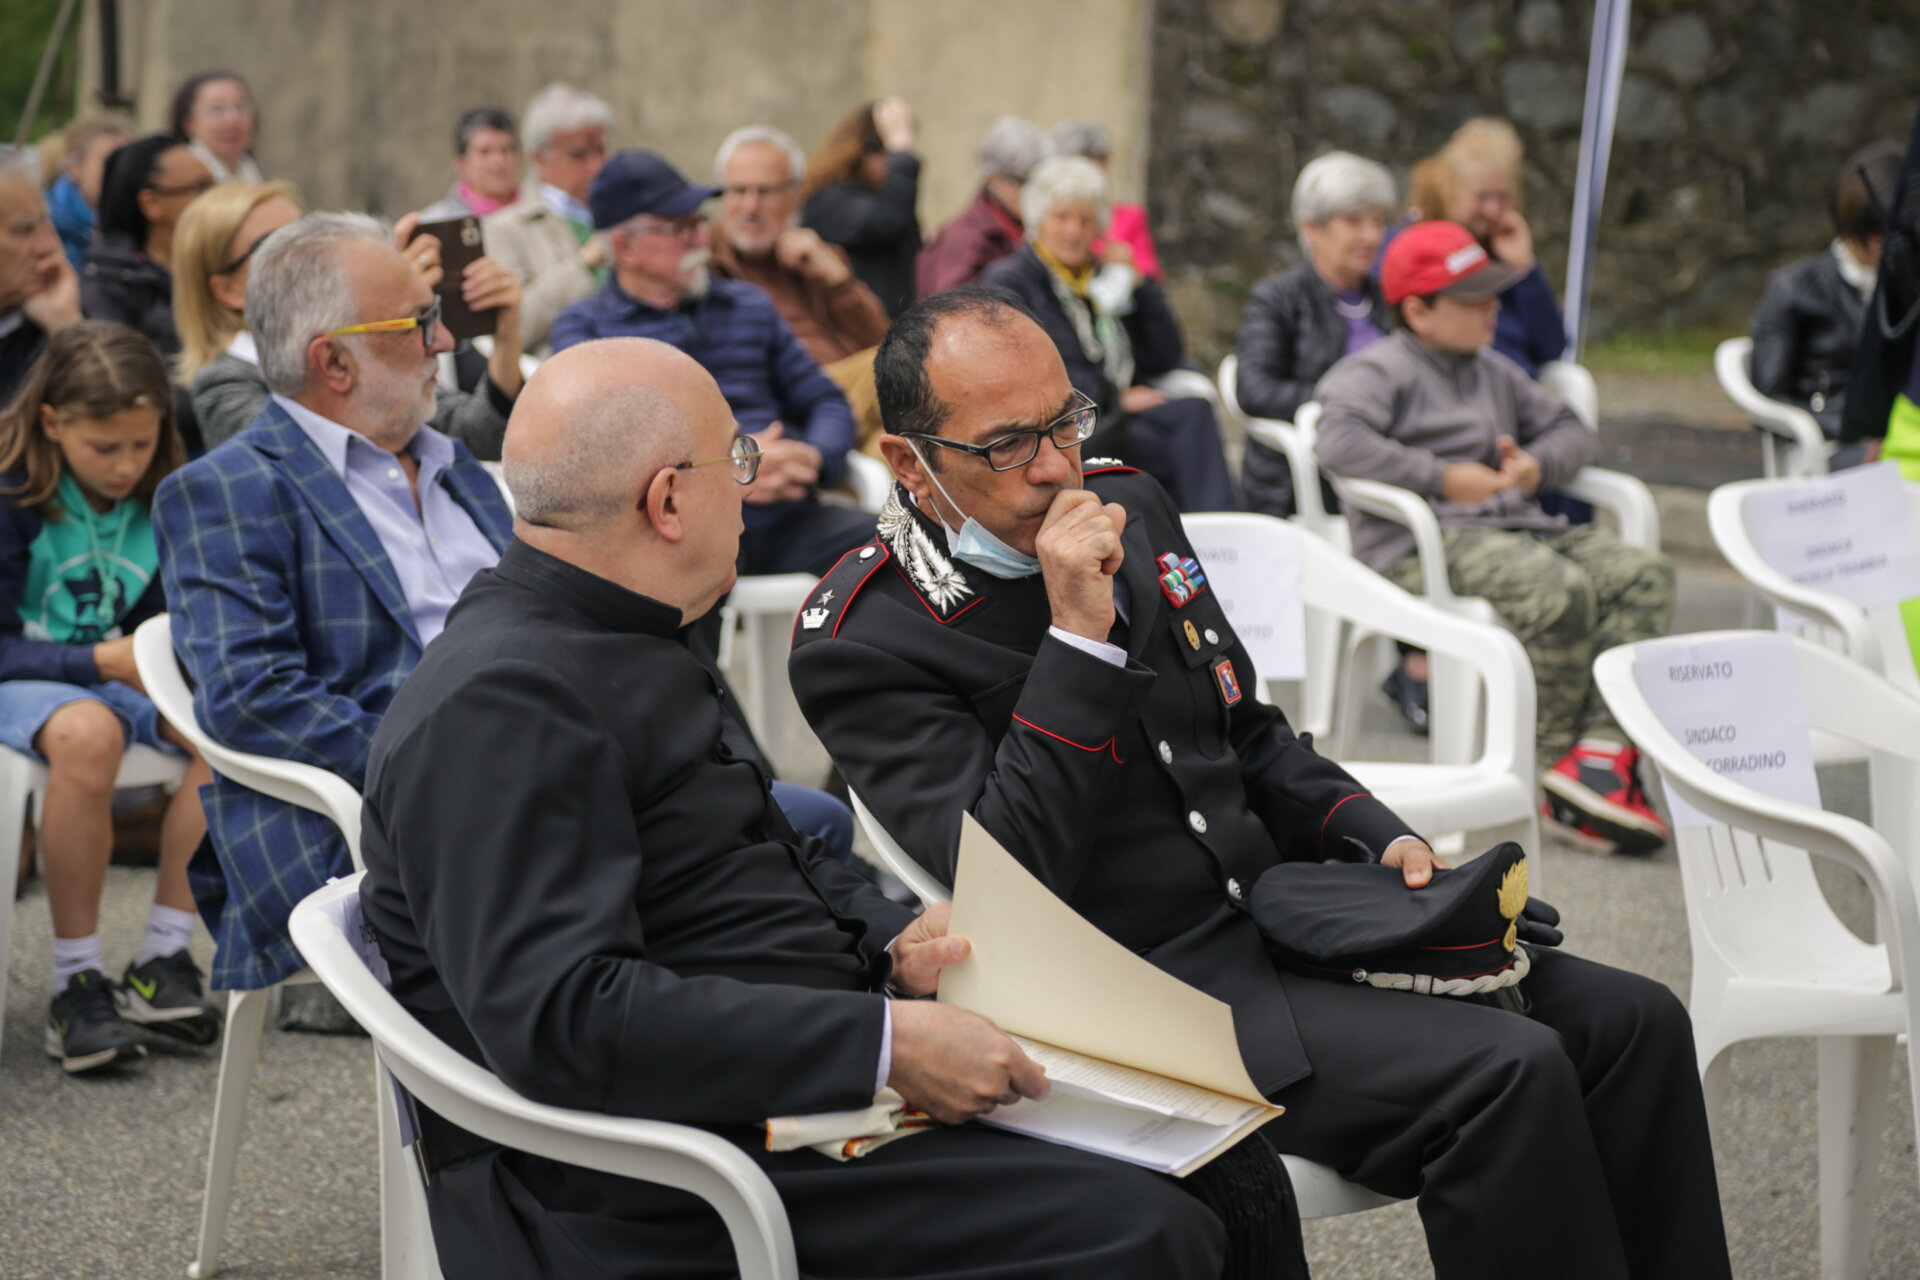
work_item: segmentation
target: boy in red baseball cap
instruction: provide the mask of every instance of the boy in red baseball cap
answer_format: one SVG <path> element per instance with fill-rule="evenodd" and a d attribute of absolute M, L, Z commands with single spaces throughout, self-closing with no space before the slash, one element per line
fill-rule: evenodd
<path fill-rule="evenodd" d="M 1485 597 L 1521 641 L 1533 665 L 1537 688 L 1537 747 L 1547 824 L 1590 852 L 1646 853 L 1664 844 L 1667 828 L 1645 797 L 1638 771 L 1638 755 L 1591 686 L 1591 658 L 1606 648 L 1666 634 L 1674 601 L 1674 570 L 1664 555 L 1628 545 L 1599 524 L 1573 525 L 1542 510 L 1535 496 L 1542 485 L 1561 486 L 1595 458 L 1595 440 L 1569 407 L 1492 347 L 1500 293 L 1525 274 L 1492 258 L 1463 225 L 1435 219 L 1416 224 L 1392 240 L 1379 273 L 1385 300 L 1395 311 L 1395 333 L 1334 365 L 1315 388 L 1322 410 L 1315 450 L 1322 467 L 1337 476 L 1381 480 L 1425 495 L 1439 519 L 1451 588 L 1460 595 Z M 1421 590 L 1412 534 L 1399 524 L 1349 509 L 1355 556 L 1410 591 Z"/>

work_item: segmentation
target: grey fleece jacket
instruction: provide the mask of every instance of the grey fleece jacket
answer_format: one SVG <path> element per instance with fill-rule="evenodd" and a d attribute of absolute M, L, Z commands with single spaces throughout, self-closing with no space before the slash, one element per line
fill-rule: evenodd
<path fill-rule="evenodd" d="M 196 374 L 190 391 L 206 447 L 211 449 L 251 426 L 269 399 L 269 389 L 258 366 L 227 352 L 210 361 Z M 512 403 L 487 377 L 473 393 L 437 390 L 435 409 L 427 424 L 467 445 L 477 460 L 499 461 L 503 438 Z"/>
<path fill-rule="evenodd" d="M 1530 378 L 1516 363 L 1487 347 L 1467 357 L 1433 352 L 1403 329 L 1336 363 L 1317 383 L 1314 398 L 1322 404 L 1315 454 L 1322 467 L 1337 476 L 1378 480 L 1417 492 L 1429 499 L 1441 526 L 1484 525 L 1516 529 L 1545 529 L 1565 524 L 1565 518 L 1544 513 L 1536 500 L 1512 488 L 1475 507 L 1451 503 L 1440 498 L 1445 465 L 1472 461 L 1499 468 L 1498 436 L 1509 435 L 1540 462 L 1543 487 L 1563 484 L 1596 458 L 1596 440 L 1564 402 Z M 1381 572 L 1415 549 L 1411 532 L 1393 521 L 1348 510 L 1356 558 Z"/>

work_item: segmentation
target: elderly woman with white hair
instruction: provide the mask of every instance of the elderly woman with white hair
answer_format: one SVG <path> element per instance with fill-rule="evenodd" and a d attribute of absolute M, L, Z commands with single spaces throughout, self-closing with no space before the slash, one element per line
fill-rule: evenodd
<path fill-rule="evenodd" d="M 1386 335 L 1392 321 L 1371 271 L 1383 241 L 1385 221 L 1396 199 L 1394 179 L 1382 165 L 1338 150 L 1315 159 L 1302 169 L 1293 188 L 1291 211 L 1305 260 L 1293 269 L 1263 279 L 1252 287 L 1237 342 L 1237 399 L 1247 415 L 1291 422 L 1321 376 L 1339 360 Z M 1249 439 L 1242 471 L 1249 508 L 1284 518 L 1294 514 L 1293 480 L 1285 456 Z"/>
<path fill-rule="evenodd" d="M 1259 281 L 1251 290 L 1237 342 L 1238 369 L 1235 394 L 1244 413 L 1257 417 L 1291 422 L 1301 405 L 1312 398 L 1316 383 L 1334 364 L 1385 336 L 1393 326 L 1373 269 L 1383 244 L 1386 220 L 1397 199 L 1394 179 L 1381 164 L 1337 150 L 1309 162 L 1297 176 L 1290 210 L 1305 258 L 1298 266 Z M 1284 519 L 1296 513 L 1295 481 L 1286 456 L 1249 437 L 1243 457 L 1242 482 L 1249 509 Z M 1388 678 L 1383 690 L 1416 733 L 1428 731 L 1425 655 L 1411 651 Z M 1340 509 L 1331 488 L 1322 479 L 1322 499 L 1330 511 Z"/>
<path fill-rule="evenodd" d="M 1083 157 L 1055 157 L 1038 164 L 1021 192 L 1027 246 L 987 268 L 980 282 L 1008 290 L 1023 302 L 1058 348 L 1073 386 L 1100 408 L 1099 423 L 1082 453 L 1088 459 L 1110 454 L 1158 479 L 1183 512 L 1229 510 L 1239 508 L 1210 404 L 1200 399 L 1171 399 L 1146 381 L 1181 365 L 1184 339 L 1160 286 L 1121 264 L 1100 265 L 1092 248 L 1109 218 L 1107 184 L 1101 168 Z"/>

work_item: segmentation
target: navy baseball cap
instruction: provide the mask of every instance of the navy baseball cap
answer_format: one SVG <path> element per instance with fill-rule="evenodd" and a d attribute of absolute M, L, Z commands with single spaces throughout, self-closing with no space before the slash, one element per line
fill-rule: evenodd
<path fill-rule="evenodd" d="M 588 201 L 596 229 L 605 231 L 643 213 L 666 219 L 680 218 L 697 210 L 702 203 L 721 194 L 720 187 L 689 184 L 681 173 L 655 152 L 628 148 L 613 155 L 592 182 Z"/>

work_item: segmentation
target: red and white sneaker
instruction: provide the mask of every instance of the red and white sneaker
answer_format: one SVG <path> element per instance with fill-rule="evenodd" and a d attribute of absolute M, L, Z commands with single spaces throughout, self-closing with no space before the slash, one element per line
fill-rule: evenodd
<path fill-rule="evenodd" d="M 1666 844 L 1668 829 L 1645 795 L 1638 773 L 1639 750 L 1599 740 L 1582 740 L 1539 779 L 1547 795 L 1541 812 L 1546 825 L 1570 842 L 1592 853 L 1646 854 Z"/>

